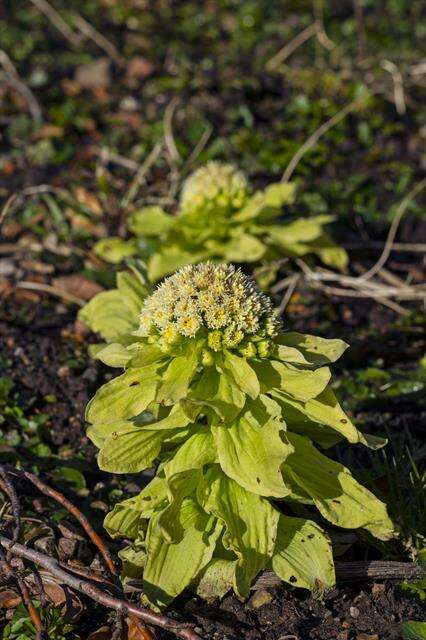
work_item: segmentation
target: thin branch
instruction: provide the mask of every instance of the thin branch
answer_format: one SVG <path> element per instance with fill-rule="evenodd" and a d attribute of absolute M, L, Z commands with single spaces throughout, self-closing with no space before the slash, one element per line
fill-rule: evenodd
<path fill-rule="evenodd" d="M 284 295 L 280 304 L 279 309 L 280 314 L 283 314 L 296 288 L 298 283 L 301 276 L 300 274 L 295 274 L 289 278 L 291 278 L 286 291 L 285 295 Z"/>
<path fill-rule="evenodd" d="M 317 23 L 315 21 L 299 33 L 289 42 L 284 46 L 270 59 L 265 63 L 265 68 L 268 72 L 275 71 L 291 54 L 312 37 L 317 34 Z"/>
<path fill-rule="evenodd" d="M 35 123 L 39 126 L 43 121 L 42 110 L 33 93 L 18 77 L 14 77 L 5 73 L 0 78 L 2 82 L 18 92 L 28 104 L 28 109 Z"/>
<path fill-rule="evenodd" d="M 281 181 L 284 182 L 288 182 L 298 164 L 304 155 L 315 146 L 321 137 L 333 127 L 339 123 L 351 113 L 365 103 L 365 98 L 358 98 L 347 105 L 319 127 L 305 142 L 297 151 L 291 160 L 283 174 Z"/>
<path fill-rule="evenodd" d="M 390 561 L 359 561 L 357 562 L 335 562 L 336 578 L 337 583 L 342 582 L 379 580 L 418 580 L 426 577 L 426 571 L 420 566 L 413 563 L 409 563 Z M 277 586 L 283 582 L 279 578 L 274 572 L 264 571 L 253 586 L 252 590 Z"/>
<path fill-rule="evenodd" d="M 193 150 L 188 158 L 185 163 L 185 170 L 189 168 L 193 164 L 200 154 L 204 149 L 207 143 L 210 138 L 214 128 L 210 126 L 204 131 Z"/>
<path fill-rule="evenodd" d="M 123 208 L 127 208 L 130 203 L 134 200 L 140 188 L 146 180 L 146 175 L 162 153 L 163 149 L 163 140 L 160 140 L 154 147 L 138 170 L 131 183 L 125 195 L 122 200 L 121 205 Z"/>
<path fill-rule="evenodd" d="M 12 514 L 14 519 L 15 525 L 13 531 L 13 537 L 12 539 L 15 544 L 19 539 L 21 527 L 21 512 L 20 507 L 19 500 L 14 487 L 9 477 L 4 465 L 0 465 L 0 486 L 7 496 L 11 504 Z"/>
<path fill-rule="evenodd" d="M 39 614 L 32 602 L 28 588 L 24 581 L 14 569 L 13 569 L 2 550 L 0 548 L 0 570 L 8 580 L 12 580 L 16 582 L 22 602 L 27 610 L 36 630 L 36 640 L 47 640 L 47 635 Z M 15 542 L 11 540 L 6 548 L 8 552 L 14 553 Z"/>
<path fill-rule="evenodd" d="M 176 163 L 180 160 L 180 155 L 175 143 L 172 124 L 174 114 L 179 103 L 179 98 L 175 96 L 168 104 L 165 110 L 163 122 L 164 134 L 164 139 L 167 150 L 173 162 Z"/>
<path fill-rule="evenodd" d="M 394 98 L 395 106 L 396 110 L 399 115 L 404 115 L 406 112 L 406 105 L 403 84 L 403 78 L 401 73 L 396 65 L 391 61 L 387 60 L 383 60 L 381 64 L 382 68 L 391 74 L 394 90 Z"/>
<path fill-rule="evenodd" d="M 22 289 L 34 291 L 39 292 L 47 293 L 56 297 L 61 298 L 82 307 L 87 303 L 84 300 L 62 290 L 56 288 L 51 285 L 28 281 L 21 281 L 16 284 L 16 289 Z"/>
<path fill-rule="evenodd" d="M 17 195 L 13 193 L 6 201 L 1 211 L 0 212 L 0 228 L 3 223 L 8 213 L 17 197 Z"/>
<path fill-rule="evenodd" d="M 353 250 L 368 250 L 383 249 L 385 242 L 381 241 L 368 241 L 364 242 L 354 242 L 342 243 L 341 246 L 346 249 Z M 392 245 L 392 251 L 397 251 L 413 253 L 426 253 L 426 243 L 395 243 L 395 241 Z"/>
<path fill-rule="evenodd" d="M 377 274 L 387 261 L 392 250 L 393 243 L 400 223 L 403 216 L 406 212 L 410 204 L 426 185 L 426 179 L 424 179 L 417 183 L 403 199 L 400 204 L 393 219 L 383 251 L 376 264 L 359 278 L 364 281 L 365 281 Z"/>
<path fill-rule="evenodd" d="M 55 8 L 50 5 L 46 0 L 30 0 L 38 10 L 44 14 L 55 27 L 73 47 L 79 48 L 82 43 L 81 37 L 72 30 Z"/>
<path fill-rule="evenodd" d="M 90 39 L 114 61 L 119 67 L 123 67 L 126 63 L 125 59 L 119 52 L 116 46 L 112 43 L 79 14 L 73 14 L 73 21 L 82 34 Z"/>
<path fill-rule="evenodd" d="M 98 549 L 104 559 L 105 563 L 109 570 L 113 575 L 117 576 L 118 572 L 114 562 L 105 544 L 99 535 L 93 528 L 84 514 L 69 500 L 60 492 L 50 487 L 36 476 L 28 471 L 11 468 L 9 473 L 20 478 L 24 478 L 33 484 L 40 492 L 56 501 L 76 518 L 83 528 L 92 542 Z"/>
<path fill-rule="evenodd" d="M 7 549 L 13 549 L 14 555 L 28 560 L 50 572 L 56 578 L 71 588 L 83 594 L 102 605 L 126 615 L 131 614 L 151 625 L 160 627 L 185 640 L 200 640 L 199 636 L 185 623 L 180 623 L 147 609 L 113 596 L 87 581 L 71 575 L 60 567 L 56 559 L 19 544 L 13 544 L 13 541 L 0 534 L 0 545 Z"/>

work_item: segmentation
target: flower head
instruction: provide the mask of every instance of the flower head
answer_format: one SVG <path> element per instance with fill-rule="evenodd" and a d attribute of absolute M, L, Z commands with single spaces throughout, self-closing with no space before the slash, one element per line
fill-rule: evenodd
<path fill-rule="evenodd" d="M 191 174 L 184 184 L 181 195 L 180 204 L 181 213 L 186 214 L 200 213 L 204 215 L 209 212 L 220 213 L 231 212 L 242 207 L 249 194 L 249 185 L 243 173 L 230 164 L 226 164 L 215 161 L 211 161 Z"/>
<path fill-rule="evenodd" d="M 267 349 L 264 345 L 276 335 L 279 323 L 273 312 L 272 305 L 268 297 L 261 293 L 250 279 L 232 265 L 206 263 L 186 266 L 165 280 L 145 302 L 141 313 L 139 334 L 161 338 L 161 343 L 171 344 L 183 338 L 205 337 L 206 347 L 216 352 L 222 349 L 238 349 L 242 353 L 251 353 L 260 357 L 266 357 Z M 263 346 L 261 351 L 246 347 L 253 342 Z"/>

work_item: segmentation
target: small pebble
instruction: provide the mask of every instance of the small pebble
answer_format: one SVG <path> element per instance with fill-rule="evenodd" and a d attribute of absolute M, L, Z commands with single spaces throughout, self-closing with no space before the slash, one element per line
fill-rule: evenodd
<path fill-rule="evenodd" d="M 260 589 L 253 594 L 248 602 L 248 607 L 253 609 L 257 609 L 270 602 L 274 598 L 268 591 L 264 589 Z"/>
<path fill-rule="evenodd" d="M 359 617 L 359 613 L 360 613 L 358 608 L 354 607 L 350 607 L 349 611 L 352 618 L 356 618 L 355 619 Z"/>

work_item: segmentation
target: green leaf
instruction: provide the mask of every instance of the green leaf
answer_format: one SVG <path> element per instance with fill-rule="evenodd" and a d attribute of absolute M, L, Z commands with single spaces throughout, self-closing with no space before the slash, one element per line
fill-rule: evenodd
<path fill-rule="evenodd" d="M 261 391 L 263 392 L 275 390 L 284 392 L 294 397 L 299 400 L 305 401 L 320 394 L 327 385 L 332 374 L 328 368 L 321 368 L 314 371 L 298 368 L 292 365 L 283 363 L 276 360 L 253 360 L 252 365 L 261 384 Z"/>
<path fill-rule="evenodd" d="M 142 575 L 144 567 L 146 563 L 146 552 L 144 548 L 137 544 L 136 545 L 125 547 L 118 552 L 118 555 L 122 563 L 122 570 L 121 572 L 122 578 L 139 579 Z"/>
<path fill-rule="evenodd" d="M 164 478 L 156 476 L 139 494 L 116 504 L 111 512 L 106 515 L 104 522 L 104 526 L 109 535 L 113 538 L 126 538 L 135 540 L 139 536 L 143 520 L 150 518 L 158 507 L 166 501 L 167 497 L 167 486 Z"/>
<path fill-rule="evenodd" d="M 298 369 L 293 366 L 276 361 L 271 361 L 271 365 L 280 376 L 280 383 L 279 388 L 283 391 L 302 401 L 306 401 L 319 395 L 326 387 L 331 377 L 331 373 L 329 368 L 325 367 L 320 368 L 314 371 Z"/>
<path fill-rule="evenodd" d="M 137 253 L 137 248 L 134 240 L 124 240 L 118 237 L 110 237 L 98 241 L 93 247 L 95 254 L 107 262 L 115 264 L 122 262 L 124 258 L 132 256 Z"/>
<path fill-rule="evenodd" d="M 223 365 L 226 370 L 230 372 L 240 389 L 254 399 L 259 395 L 260 389 L 259 382 L 255 372 L 245 358 L 237 356 L 229 351 L 224 351 L 224 361 Z"/>
<path fill-rule="evenodd" d="M 190 420 L 180 405 L 176 405 L 172 407 L 168 415 L 160 420 L 146 424 L 144 424 L 144 430 L 164 430 L 179 429 L 185 427 L 189 424 Z"/>
<path fill-rule="evenodd" d="M 340 339 L 327 339 L 312 335 L 293 332 L 284 332 L 277 338 L 279 344 L 288 347 L 296 348 L 303 356 L 308 363 L 314 366 L 318 366 L 327 365 L 336 361 L 340 358 L 349 345 Z"/>
<path fill-rule="evenodd" d="M 197 595 L 207 601 L 219 598 L 223 598 L 232 587 L 234 583 L 236 562 L 220 558 L 213 558 L 207 566 L 201 573 L 198 581 L 194 588 Z"/>
<path fill-rule="evenodd" d="M 144 430 L 143 427 L 135 427 L 124 430 L 115 432 L 104 441 L 98 455 L 98 464 L 100 469 L 112 473 L 137 473 L 151 467 L 160 452 L 162 443 L 168 432 L 166 430 L 154 431 Z"/>
<path fill-rule="evenodd" d="M 316 250 L 316 252 L 319 256 L 322 262 L 328 266 L 339 270 L 343 270 L 348 265 L 349 259 L 347 252 L 342 248 L 336 245 L 330 240 L 331 246 L 322 248 Z M 323 234 L 324 237 L 327 234 Z"/>
<path fill-rule="evenodd" d="M 335 584 L 335 575 L 331 544 L 329 538 L 317 524 L 305 519 L 280 515 L 277 532 L 277 536 L 274 554 L 272 558 L 272 569 L 280 578 L 291 585 L 322 593 Z"/>
<path fill-rule="evenodd" d="M 180 356 L 172 359 L 170 363 L 162 377 L 162 381 L 159 387 L 156 399 L 158 402 L 167 405 L 173 404 L 184 398 L 188 395 L 189 386 L 196 371 L 198 362 L 198 355 L 194 344 L 193 348 L 187 352 L 184 356 Z"/>
<path fill-rule="evenodd" d="M 204 370 L 197 384 L 189 395 L 190 398 L 203 403 L 212 408 L 222 420 L 233 420 L 238 414 L 244 406 L 246 398 L 245 394 L 236 384 L 233 377 L 225 372 L 219 374 L 212 366 L 208 369 Z"/>
<path fill-rule="evenodd" d="M 212 427 L 217 447 L 220 465 L 223 471 L 247 490 L 260 495 L 278 497 L 283 497 L 289 494 L 289 490 L 284 484 L 280 470 L 281 465 L 292 450 L 285 436 L 284 426 L 281 419 L 269 416 L 266 412 L 253 412 L 247 411 L 232 424 L 228 425 L 222 423 Z"/>
<path fill-rule="evenodd" d="M 402 623 L 400 628 L 403 640 L 426 640 L 426 622 L 420 621 L 407 621 Z"/>
<path fill-rule="evenodd" d="M 247 202 L 242 209 L 233 216 L 234 222 L 242 222 L 259 218 L 265 219 L 277 217 L 281 212 L 281 207 L 285 204 L 294 202 L 295 185 L 291 183 L 277 183 L 269 185 L 264 191 L 257 191 Z"/>
<path fill-rule="evenodd" d="M 291 248 L 293 244 L 300 242 L 304 244 L 321 236 L 323 222 L 321 218 L 300 218 L 292 222 L 286 223 L 279 225 L 271 225 L 265 228 L 265 232 L 269 234 L 270 238 L 281 247 L 285 249 Z"/>
<path fill-rule="evenodd" d="M 238 597 L 244 599 L 249 595 L 251 583 L 257 575 L 267 564 L 274 551 L 275 541 L 279 514 L 267 500 L 248 491 L 231 479 L 224 475 L 218 466 L 213 466 L 206 475 L 204 487 L 200 487 L 200 495 L 205 510 L 215 515 L 225 524 L 226 530 L 223 535 L 223 543 L 226 548 L 235 552 L 238 557 L 235 568 L 234 589 Z"/>
<path fill-rule="evenodd" d="M 111 422 L 136 416 L 147 408 L 154 399 L 159 381 L 159 376 L 157 372 L 158 364 L 152 364 L 145 367 L 128 369 L 125 373 L 108 382 L 99 389 L 86 407 L 86 420 L 91 423 L 102 422 Z"/>
<path fill-rule="evenodd" d="M 180 511 L 180 525 L 185 533 L 179 543 L 173 544 L 166 543 L 159 530 L 158 521 L 160 514 L 155 515 L 151 518 L 146 539 L 147 562 L 144 571 L 144 597 L 153 608 L 160 609 L 165 607 L 194 580 L 199 573 L 211 560 L 217 540 L 223 527 L 218 523 L 214 524 L 201 508 L 192 500 L 186 499 Z"/>
<path fill-rule="evenodd" d="M 180 525 L 178 517 L 183 499 L 192 493 L 198 485 L 201 477 L 199 473 L 193 473 L 206 465 L 216 461 L 216 447 L 211 432 L 202 426 L 199 432 L 194 434 L 178 449 L 173 458 L 162 467 L 166 477 L 168 490 L 169 504 L 162 512 L 158 522 L 159 527 L 166 542 L 179 542 L 183 535 L 183 531 Z"/>
<path fill-rule="evenodd" d="M 281 208 L 285 204 L 289 204 L 293 203 L 295 194 L 296 187 L 295 183 L 283 182 L 275 183 L 268 185 L 264 192 L 264 199 L 267 206 Z"/>
<path fill-rule="evenodd" d="M 129 362 L 132 358 L 132 353 L 127 350 L 123 345 L 116 343 L 112 343 L 107 345 L 98 351 L 94 357 L 110 367 L 117 367 L 124 368 Z"/>
<path fill-rule="evenodd" d="M 159 361 L 171 357 L 166 354 L 155 344 L 148 344 L 144 342 L 134 342 L 126 346 L 132 357 L 130 364 L 132 368 L 144 367 Z M 138 338 L 132 338 L 135 340 Z"/>
<path fill-rule="evenodd" d="M 201 262 L 211 257 L 211 253 L 207 251 L 202 251 L 190 245 L 170 244 L 168 242 L 167 247 L 164 247 L 153 255 L 150 259 L 148 265 L 148 275 L 150 280 L 154 282 L 186 265 Z"/>
<path fill-rule="evenodd" d="M 143 236 L 157 236 L 166 234 L 172 229 L 175 223 L 173 216 L 169 215 L 160 206 L 147 206 L 133 213 L 130 217 L 128 224 L 129 229 L 136 235 Z"/>
<path fill-rule="evenodd" d="M 135 317 L 123 303 L 121 293 L 117 290 L 112 290 L 99 293 L 90 300 L 79 312 L 78 319 L 89 327 L 92 331 L 100 334 L 102 338 L 109 342 L 124 334 L 130 333 L 138 327 L 139 321 L 138 317 Z"/>
<path fill-rule="evenodd" d="M 282 405 L 284 409 L 284 418 L 286 415 L 285 405 L 289 405 L 294 409 L 304 414 L 314 422 L 327 425 L 343 436 L 351 443 L 361 443 L 367 446 L 374 445 L 373 448 L 377 448 L 372 440 L 366 437 L 358 430 L 345 413 L 338 402 L 334 393 L 329 387 L 315 398 L 310 399 L 306 403 L 300 402 L 296 399 L 284 393 L 274 391 L 272 394 Z"/>
<path fill-rule="evenodd" d="M 126 271 L 118 273 L 116 278 L 118 291 L 120 292 L 122 302 L 133 316 L 136 324 L 139 324 L 139 316 L 145 299 L 150 293 L 148 288 L 141 275 L 135 270 L 133 273 L 125 272 Z"/>
<path fill-rule="evenodd" d="M 308 438 L 288 432 L 288 439 L 294 447 L 294 452 L 288 456 L 282 467 L 284 480 L 290 484 L 293 482 L 309 495 L 320 512 L 324 517 L 334 524 L 346 528 L 364 528 L 381 540 L 388 540 L 393 536 L 394 532 L 393 524 L 387 513 L 385 504 L 380 501 L 369 491 L 355 480 L 344 466 L 329 459 L 317 451 Z"/>
<path fill-rule="evenodd" d="M 254 236 L 247 233 L 242 233 L 237 235 L 229 242 L 223 245 L 223 252 L 221 252 L 226 261 L 233 262 L 254 262 L 260 260 L 266 252 L 266 246 L 258 239 Z"/>

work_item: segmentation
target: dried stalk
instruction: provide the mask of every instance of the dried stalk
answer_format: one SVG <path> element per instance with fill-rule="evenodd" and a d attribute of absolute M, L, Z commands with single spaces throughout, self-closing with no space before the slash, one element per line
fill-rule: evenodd
<path fill-rule="evenodd" d="M 2 550 L 0 548 L 0 571 L 5 575 L 6 579 L 16 582 L 21 599 L 33 623 L 36 630 L 36 640 L 47 640 L 47 634 L 38 612 L 34 606 L 31 599 L 28 588 L 24 581 L 12 567 Z M 17 543 L 12 540 L 10 540 L 7 548 L 8 556 L 14 554 L 14 548 Z"/>
<path fill-rule="evenodd" d="M 281 181 L 284 182 L 288 182 L 293 174 L 295 169 L 302 158 L 312 147 L 314 147 L 321 137 L 333 127 L 342 121 L 348 115 L 366 102 L 364 97 L 355 100 L 348 104 L 331 118 L 322 124 L 303 144 L 297 151 L 289 163 L 283 174 Z"/>
<path fill-rule="evenodd" d="M 60 492 L 50 487 L 33 474 L 25 470 L 20 470 L 13 468 L 9 468 L 9 473 L 22 479 L 25 479 L 32 483 L 40 492 L 56 501 L 76 518 L 83 528 L 94 545 L 97 547 L 103 558 L 107 567 L 113 576 L 117 576 L 118 572 L 114 562 L 105 544 L 99 535 L 93 528 L 84 514 L 70 501 Z M 0 464 L 0 473 L 3 467 Z"/>
<path fill-rule="evenodd" d="M 200 640 L 199 636 L 185 623 L 179 623 L 150 610 L 111 595 L 84 579 L 71 575 L 58 565 L 57 560 L 39 552 L 12 541 L 0 534 L 0 545 L 7 550 L 12 550 L 13 555 L 28 560 L 50 572 L 60 582 L 83 594 L 102 605 L 125 615 L 133 615 L 151 625 L 162 628 L 185 640 Z"/>

